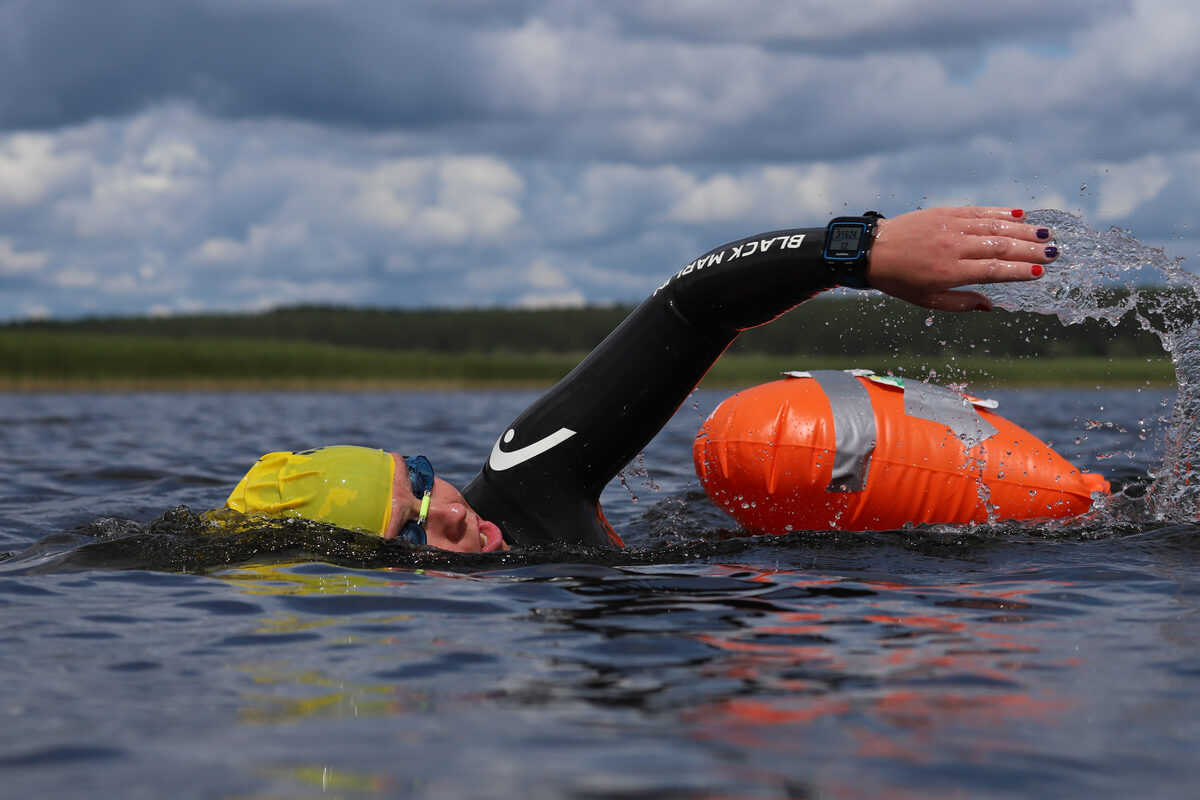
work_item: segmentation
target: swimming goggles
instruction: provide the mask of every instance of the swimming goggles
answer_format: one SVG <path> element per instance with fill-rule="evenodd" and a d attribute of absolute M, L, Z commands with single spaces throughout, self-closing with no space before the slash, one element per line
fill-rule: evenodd
<path fill-rule="evenodd" d="M 399 530 L 398 537 L 414 545 L 427 545 L 427 538 L 424 525 L 428 515 L 435 474 L 432 465 L 424 455 L 403 458 L 407 466 L 413 495 L 421 500 L 419 514 L 416 519 L 406 521 Z"/>

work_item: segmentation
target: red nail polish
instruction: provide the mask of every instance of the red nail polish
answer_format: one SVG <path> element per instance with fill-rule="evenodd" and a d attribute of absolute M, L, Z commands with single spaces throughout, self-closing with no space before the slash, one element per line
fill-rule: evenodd
<path fill-rule="evenodd" d="M 1024 217 L 1025 212 L 1021 209 L 1013 209 L 1010 214 L 1016 219 L 1020 219 Z"/>
<path fill-rule="evenodd" d="M 975 305 L 974 310 L 979 311 L 989 312 L 993 309 L 990 305 L 983 303 Z"/>
<path fill-rule="evenodd" d="M 1032 265 L 1032 273 L 1034 277 L 1040 277 L 1044 272 L 1044 268 L 1040 265 Z"/>

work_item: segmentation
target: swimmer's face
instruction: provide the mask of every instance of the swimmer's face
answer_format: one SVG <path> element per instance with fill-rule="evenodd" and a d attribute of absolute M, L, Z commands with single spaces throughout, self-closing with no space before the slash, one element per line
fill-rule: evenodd
<path fill-rule="evenodd" d="M 435 477 L 428 511 L 424 526 L 428 545 L 445 550 L 461 552 L 489 552 L 509 549 L 496 525 L 481 518 L 469 505 L 458 490 L 443 480 Z M 407 466 L 399 454 L 393 453 L 396 465 L 393 489 L 393 505 L 390 523 L 384 534 L 384 538 L 395 538 L 404 522 L 419 518 L 421 501 L 413 492 Z"/>

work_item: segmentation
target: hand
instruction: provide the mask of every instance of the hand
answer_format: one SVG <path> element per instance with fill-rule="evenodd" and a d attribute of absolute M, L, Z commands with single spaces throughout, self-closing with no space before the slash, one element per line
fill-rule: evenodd
<path fill-rule="evenodd" d="M 1048 228 L 1018 222 L 1025 217 L 1023 211 L 996 207 L 928 208 L 879 221 L 874 244 L 870 253 L 867 278 L 872 287 L 925 308 L 949 311 L 992 310 L 991 300 L 977 291 L 954 291 L 955 287 L 984 283 L 1035 280 L 1045 273 L 1042 265 L 1058 258 L 1058 249 L 1050 244 L 1052 233 Z"/>

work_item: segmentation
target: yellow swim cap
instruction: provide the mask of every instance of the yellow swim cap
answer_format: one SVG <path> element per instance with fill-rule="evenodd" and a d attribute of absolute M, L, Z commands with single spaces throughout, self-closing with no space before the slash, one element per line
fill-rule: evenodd
<path fill-rule="evenodd" d="M 329 523 L 343 528 L 362 530 L 382 535 L 386 530 L 391 517 L 395 463 L 392 455 L 384 451 L 354 446 L 332 446 L 299 452 L 274 452 L 262 456 L 237 485 L 225 503 L 229 508 L 242 513 L 278 517 L 295 517 Z"/>

